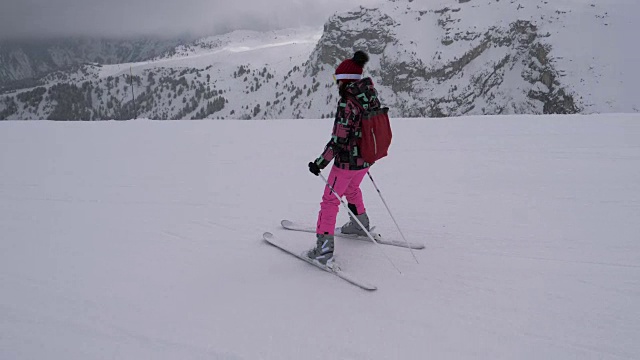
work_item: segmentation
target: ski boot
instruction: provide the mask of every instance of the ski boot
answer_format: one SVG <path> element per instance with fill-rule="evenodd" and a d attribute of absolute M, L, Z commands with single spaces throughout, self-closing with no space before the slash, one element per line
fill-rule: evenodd
<path fill-rule="evenodd" d="M 316 234 L 317 239 L 316 242 L 316 247 L 315 247 L 307 252 L 307 257 L 320 263 L 321 264 L 331 268 L 333 265 L 334 239 L 334 235 L 324 234 Z"/>
<path fill-rule="evenodd" d="M 352 234 L 360 236 L 367 236 L 367 234 L 354 219 L 350 216 L 351 220 L 341 227 L 341 234 Z M 361 214 L 355 216 L 362 224 L 368 232 L 370 230 L 370 226 L 369 219 L 366 213 Z"/>

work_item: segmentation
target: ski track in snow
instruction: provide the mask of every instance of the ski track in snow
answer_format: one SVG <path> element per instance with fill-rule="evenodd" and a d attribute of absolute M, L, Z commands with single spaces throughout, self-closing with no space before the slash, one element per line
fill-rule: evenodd
<path fill-rule="evenodd" d="M 372 168 L 372 173 L 409 241 L 425 242 L 426 249 L 414 251 L 421 264 L 416 264 L 408 250 L 387 246 L 383 249 L 404 274 L 400 276 L 372 243 L 337 238 L 336 256 L 343 270 L 378 286 L 376 293 L 365 292 L 289 256 L 262 241 L 261 234 L 267 230 L 302 252 L 314 244 L 313 234 L 282 230 L 279 221 L 285 218 L 314 225 L 324 184 L 307 171 L 306 164 L 317 156 L 329 138 L 332 120 L 235 121 L 25 122 L 0 122 L 0 359 L 8 359 L 278 359 L 640 359 L 640 221 L 640 115 L 587 116 L 517 116 L 434 119 L 393 119 L 394 137 L 390 155 Z M 362 187 L 369 215 L 377 230 L 388 237 L 400 236 L 367 178 Z M 337 222 L 347 221 L 342 209 Z"/>

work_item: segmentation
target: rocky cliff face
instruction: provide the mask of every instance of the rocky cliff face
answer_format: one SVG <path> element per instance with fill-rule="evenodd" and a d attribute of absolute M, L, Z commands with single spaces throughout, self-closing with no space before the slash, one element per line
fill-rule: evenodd
<path fill-rule="evenodd" d="M 414 49 L 423 45 L 407 36 L 408 32 L 393 16 L 376 9 L 364 9 L 333 17 L 326 23 L 323 36 L 312 54 L 305 75 L 316 76 L 324 69 L 333 69 L 341 59 L 348 57 L 356 49 L 362 49 L 373 55 L 368 73 L 376 80 L 395 116 L 411 117 L 422 116 L 434 117 L 473 114 L 528 113 L 575 113 L 581 111 L 581 106 L 574 98 L 573 90 L 562 83 L 562 76 L 554 65 L 551 45 L 545 42 L 546 37 L 532 21 L 519 20 L 500 26 L 491 26 L 486 29 L 463 30 L 455 26 L 459 22 L 454 18 L 461 8 L 444 8 L 424 11 L 409 9 L 406 14 L 413 13 L 417 24 L 430 15 L 441 29 L 438 48 L 429 59 L 422 57 Z M 448 46 L 457 46 L 459 55 L 443 60 Z M 514 88 L 518 89 L 518 97 L 512 93 Z"/>
<path fill-rule="evenodd" d="M 596 31 L 607 24 L 600 22 L 602 10 L 588 4 L 576 10 L 561 10 L 555 5 L 543 2 L 533 5 L 524 1 L 513 0 L 509 2 L 491 1 L 481 4 L 477 1 L 444 2 L 441 7 L 432 7 L 433 2 L 395 0 L 385 7 L 373 9 L 363 8 L 333 16 L 325 24 L 322 36 L 303 68 L 303 73 L 293 75 L 292 87 L 310 86 L 314 91 L 309 96 L 296 99 L 289 109 L 281 109 L 269 116 L 310 117 L 332 116 L 327 111 L 335 102 L 335 88 L 326 83 L 340 61 L 351 56 L 356 49 L 365 50 L 372 56 L 365 73 L 373 78 L 385 103 L 390 107 L 393 117 L 436 117 L 487 114 L 567 114 L 585 112 L 588 105 L 593 110 L 596 99 L 589 103 L 584 101 L 585 87 L 578 83 L 575 75 L 571 78 L 566 77 L 567 66 L 576 66 L 574 73 L 582 73 L 585 59 L 569 59 L 569 65 L 564 54 L 558 55 L 556 49 L 564 45 L 557 37 L 573 30 L 562 24 L 573 17 L 580 18 L 582 29 Z M 596 13 L 589 24 L 585 23 L 584 11 Z M 313 86 L 315 80 L 321 82 L 324 86 Z"/>
<path fill-rule="evenodd" d="M 396 35 L 393 31 L 398 24 L 389 16 L 376 9 L 362 8 L 358 11 L 336 15 L 330 18 L 324 26 L 322 36 L 311 55 L 305 70 L 305 75 L 315 77 L 324 69 L 334 69 L 344 59 L 352 56 L 355 49 L 364 49 L 371 55 L 382 55 L 387 47 L 397 43 Z"/>

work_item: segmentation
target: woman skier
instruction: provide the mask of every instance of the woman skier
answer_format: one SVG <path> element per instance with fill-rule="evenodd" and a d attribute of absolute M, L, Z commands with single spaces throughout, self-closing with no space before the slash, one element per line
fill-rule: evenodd
<path fill-rule="evenodd" d="M 327 181 L 330 186 L 325 186 L 317 222 L 316 235 L 316 247 L 306 252 L 309 258 L 329 267 L 333 266 L 334 242 L 334 231 L 340 202 L 332 191 L 341 197 L 346 196 L 349 208 L 366 229 L 370 230 L 369 221 L 363 201 L 360 185 L 370 165 L 362 159 L 357 144 L 357 140 L 361 135 L 361 119 L 363 115 L 363 110 L 377 110 L 381 106 L 371 78 L 362 78 L 364 65 L 368 62 L 369 57 L 364 51 L 356 51 L 353 57 L 345 60 L 336 68 L 334 77 L 337 84 L 340 97 L 338 105 L 331 138 L 320 157 L 308 164 L 310 172 L 317 176 L 333 159 L 334 163 Z M 342 234 L 366 235 L 366 233 L 352 217 L 341 229 Z"/>

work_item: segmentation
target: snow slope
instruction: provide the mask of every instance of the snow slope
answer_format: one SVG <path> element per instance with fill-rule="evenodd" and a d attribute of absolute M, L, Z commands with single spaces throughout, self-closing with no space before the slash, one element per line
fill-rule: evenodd
<path fill-rule="evenodd" d="M 426 250 L 416 251 L 418 266 L 406 249 L 385 247 L 385 251 L 404 273 L 399 275 L 372 244 L 339 239 L 336 254 L 344 269 L 378 284 L 379 290 L 370 294 L 287 255 L 261 241 L 261 232 L 270 231 L 302 251 L 313 244 L 313 235 L 279 230 L 281 218 L 314 223 L 323 184 L 306 170 L 306 163 L 317 156 L 330 136 L 331 120 L 223 121 L 164 122 L 144 121 L 84 123 L 0 122 L 0 359 L 13 359 L 635 359 L 640 358 L 640 128 L 640 115 L 483 117 L 439 119 L 395 119 L 392 153 L 371 171 L 409 240 L 426 242 Z M 371 219 L 386 236 L 399 236 L 370 183 L 362 184 Z M 347 220 L 342 210 L 338 221 Z"/>

